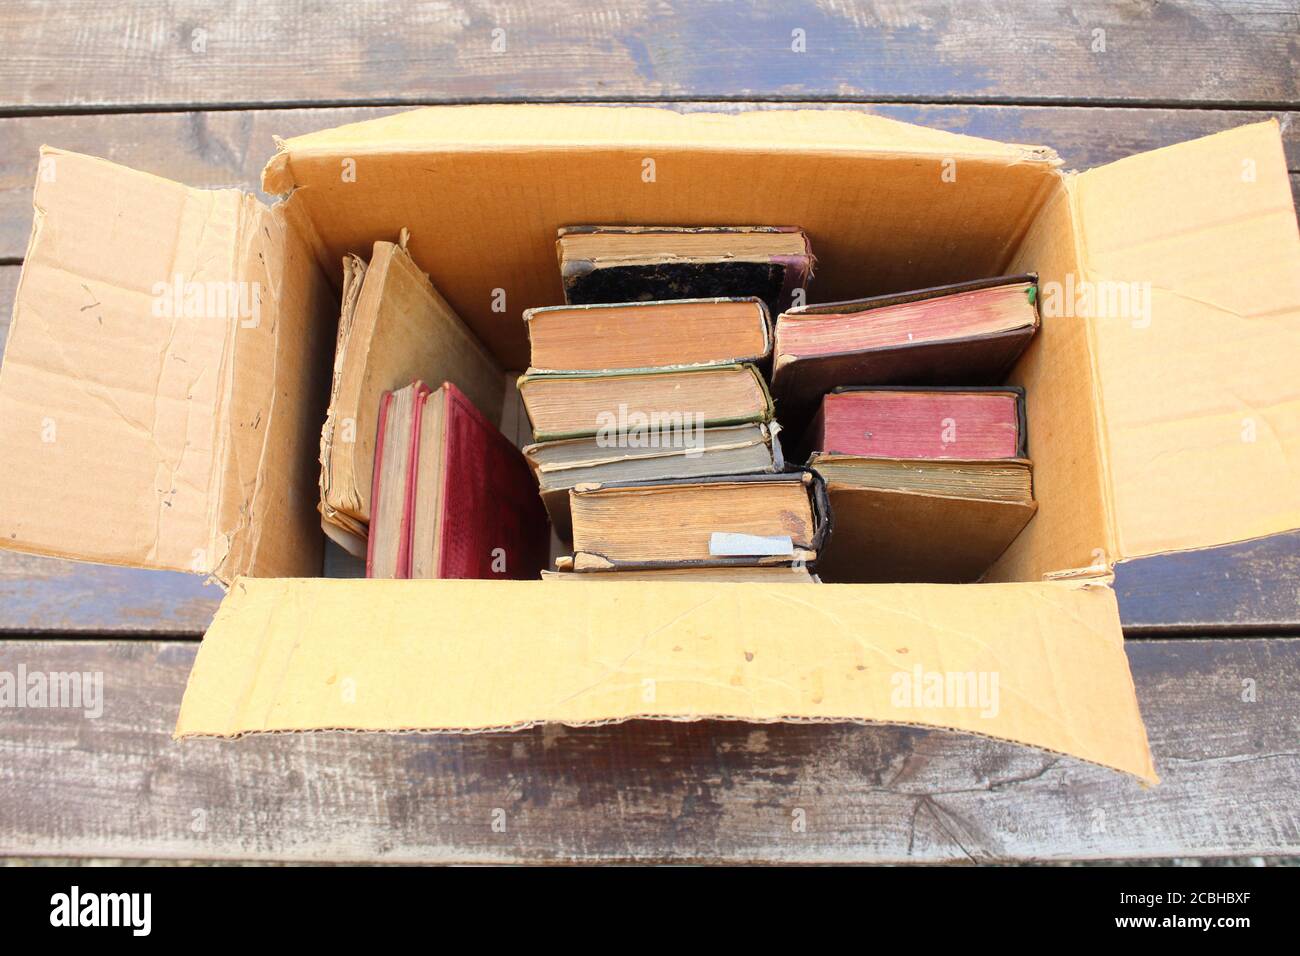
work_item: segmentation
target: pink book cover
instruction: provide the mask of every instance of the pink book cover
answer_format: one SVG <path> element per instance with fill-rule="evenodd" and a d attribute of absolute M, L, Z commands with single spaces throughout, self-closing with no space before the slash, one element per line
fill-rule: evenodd
<path fill-rule="evenodd" d="M 1025 439 L 1023 395 L 1017 388 L 897 387 L 893 388 L 841 388 L 826 395 L 810 430 L 809 450 L 881 458 L 990 460 L 1025 457 Z"/>
<path fill-rule="evenodd" d="M 535 479 L 522 453 L 452 383 L 446 383 L 445 447 L 442 457 L 445 477 L 438 531 L 441 543 L 437 578 L 537 579 L 548 563 L 550 538 L 548 521 Z"/>

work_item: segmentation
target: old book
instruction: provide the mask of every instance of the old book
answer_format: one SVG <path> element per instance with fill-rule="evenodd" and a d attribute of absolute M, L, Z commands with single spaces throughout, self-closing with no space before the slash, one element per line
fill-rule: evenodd
<path fill-rule="evenodd" d="M 368 267 L 355 257 L 346 258 L 343 297 L 329 407 L 321 438 L 320 511 L 325 532 L 354 554 L 364 553 L 365 530 L 370 519 L 377 416 L 382 394 L 415 380 L 455 382 L 490 419 L 499 420 L 505 389 L 504 373 L 407 254 L 402 243 L 376 242 Z"/>
<path fill-rule="evenodd" d="M 519 389 L 537 442 L 592 436 L 609 443 L 628 436 L 659 435 L 661 441 L 677 441 L 672 436 L 714 426 L 770 421 L 773 405 L 763 377 L 753 365 L 720 365 L 677 369 L 648 369 L 584 373 L 562 372 L 530 372 L 519 378 Z"/>
<path fill-rule="evenodd" d="M 432 391 L 419 382 L 386 395 L 381 405 L 379 449 L 376 468 L 376 511 L 371 526 L 368 577 L 537 579 L 549 556 L 549 528 L 532 475 L 520 451 L 450 382 Z"/>
<path fill-rule="evenodd" d="M 379 403 L 373 480 L 374 506 L 367 543 L 366 576 L 373 578 L 409 578 L 410 560 L 410 538 L 414 481 L 413 453 L 419 441 L 419 420 L 429 388 L 418 381 L 404 388 L 384 393 Z"/>
<path fill-rule="evenodd" d="M 415 459 L 410 574 L 412 578 L 536 579 L 549 558 L 550 531 L 532 474 L 521 452 L 483 415 L 457 386 L 446 383 L 425 398 Z"/>
<path fill-rule="evenodd" d="M 918 582 L 963 583 L 976 581 L 1016 537 L 1036 512 L 1030 461 L 1016 458 L 978 461 L 874 458 L 818 453 L 808 463 L 825 481 L 836 526 L 817 569 L 826 582 Z"/>
<path fill-rule="evenodd" d="M 821 584 L 819 577 L 803 566 L 730 566 L 726 567 L 694 567 L 607 571 L 596 574 L 576 574 L 569 571 L 542 571 L 542 580 L 565 582 L 588 581 L 614 582 L 625 581 L 648 581 L 699 583 Z"/>
<path fill-rule="evenodd" d="M 795 308 L 779 316 L 776 324 L 772 386 L 781 409 L 783 423 L 790 427 L 807 420 L 824 394 L 843 385 L 1000 385 L 1038 328 L 1037 279 L 1033 274 L 992 278 L 894 295 Z"/>
<path fill-rule="evenodd" d="M 827 530 L 828 512 L 822 481 L 809 471 L 791 473 L 579 486 L 570 491 L 574 550 L 572 568 L 578 572 L 659 567 L 781 565 L 808 564 L 815 561 Z"/>
<path fill-rule="evenodd" d="M 331 417 L 334 413 L 335 396 L 338 394 L 357 304 L 367 267 L 366 261 L 359 256 L 348 254 L 342 259 L 343 279 L 341 290 L 341 302 L 333 364 L 331 372 L 330 406 L 321 436 L 320 457 L 321 468 L 319 481 L 321 525 L 326 535 L 355 557 L 365 557 L 367 550 L 368 527 L 366 522 L 334 508 L 327 503 L 333 481 L 329 465 L 332 455 L 332 446 L 335 439 Z"/>
<path fill-rule="evenodd" d="M 566 300 L 572 304 L 748 296 L 761 298 L 774 316 L 790 305 L 797 289 L 808 289 L 815 262 L 807 236 L 797 227 L 759 226 L 716 227 L 576 226 L 560 229 L 557 247 Z"/>
<path fill-rule="evenodd" d="M 804 445 L 809 452 L 832 452 L 863 457 L 976 460 L 1026 457 L 1026 432 L 1023 388 L 1009 386 L 989 387 L 847 387 L 835 388 L 823 398 Z"/>
<path fill-rule="evenodd" d="M 531 347 L 532 370 L 584 371 L 757 362 L 768 358 L 773 339 L 767 308 L 761 300 L 752 298 L 692 299 L 676 301 L 614 303 L 536 308 L 524 311 Z"/>
<path fill-rule="evenodd" d="M 528 445 L 523 451 L 536 476 L 544 503 L 557 534 L 564 543 L 572 540 L 568 491 L 579 484 L 601 483 L 759 473 L 782 471 L 784 464 L 776 425 L 760 423 L 702 429 L 682 436 L 681 442 L 661 441 L 659 435 L 647 435 L 643 441 L 626 440 L 602 443 L 594 437 Z"/>

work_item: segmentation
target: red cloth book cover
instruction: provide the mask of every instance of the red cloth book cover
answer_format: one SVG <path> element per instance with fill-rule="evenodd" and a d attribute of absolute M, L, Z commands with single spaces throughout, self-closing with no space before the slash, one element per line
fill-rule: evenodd
<path fill-rule="evenodd" d="M 443 493 L 438 529 L 441 545 L 437 574 L 438 578 L 537 579 L 549 560 L 550 528 L 536 482 L 521 452 L 451 383 L 443 385 L 446 397 Z"/>
<path fill-rule="evenodd" d="M 881 458 L 993 460 L 1026 457 L 1023 392 L 1015 387 L 958 388 L 954 387 L 912 387 L 856 388 L 836 389 L 825 396 L 808 434 L 808 451 Z"/>

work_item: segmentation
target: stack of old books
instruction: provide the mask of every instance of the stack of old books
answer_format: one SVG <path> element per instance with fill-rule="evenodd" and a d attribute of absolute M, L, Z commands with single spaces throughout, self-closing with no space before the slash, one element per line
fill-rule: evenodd
<path fill-rule="evenodd" d="M 720 580 L 813 580 L 806 567 L 816 559 L 826 531 L 826 503 L 820 479 L 808 470 L 787 471 L 781 452 L 766 376 L 773 345 L 771 310 L 783 308 L 810 277 L 813 261 L 806 237 L 796 229 L 768 227 L 683 229 L 622 227 L 587 227 L 562 230 L 558 245 L 567 306 L 530 309 L 525 314 L 531 346 L 531 366 L 518 385 L 537 442 L 525 449 L 557 536 L 573 552 L 557 560 L 563 581 L 591 571 L 601 580 L 646 576 Z"/>
<path fill-rule="evenodd" d="M 1019 274 L 890 296 L 795 308 L 778 316 L 772 383 L 782 420 L 802 435 L 800 445 L 810 467 L 825 479 L 836 529 L 819 570 L 827 581 L 977 581 L 1027 524 L 1036 510 L 1027 444 L 1024 390 L 1001 385 L 1038 328 L 1036 276 Z"/>
<path fill-rule="evenodd" d="M 531 365 L 516 384 L 535 442 L 520 450 L 496 427 L 503 410 L 503 374 L 398 243 L 376 243 L 372 261 L 347 260 L 330 413 L 322 436 L 321 513 L 329 534 L 354 551 L 364 547 L 370 576 L 586 579 L 679 578 L 698 581 L 961 582 L 980 580 L 1032 518 L 1036 508 L 1027 442 L 1025 391 L 1007 380 L 1039 327 L 1036 276 L 1019 274 L 860 300 L 802 305 L 814 262 L 804 233 L 785 227 L 583 227 L 561 230 L 557 251 L 567 304 L 526 310 Z"/>

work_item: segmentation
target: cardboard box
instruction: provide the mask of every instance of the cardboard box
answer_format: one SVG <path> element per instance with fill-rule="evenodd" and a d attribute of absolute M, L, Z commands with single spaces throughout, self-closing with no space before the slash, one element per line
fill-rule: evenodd
<path fill-rule="evenodd" d="M 647 718 L 893 722 L 951 728 L 1065 753 L 1155 781 L 1108 576 L 1116 561 L 1234 542 L 1300 527 L 1300 244 L 1277 123 L 1268 121 L 1073 174 L 1062 172 L 1052 150 L 980 140 L 843 111 L 682 114 L 657 109 L 548 106 L 475 106 L 423 109 L 283 142 L 264 173 L 265 190 L 289 196 L 270 209 L 238 191 L 193 189 L 92 158 L 45 148 L 35 193 L 35 220 L 0 378 L 0 542 L 8 548 L 61 557 L 210 574 L 231 586 L 196 661 L 177 725 L 178 736 L 321 729 L 471 731 Z M 560 588 L 541 582 L 321 580 L 316 484 L 341 258 L 410 227 L 413 257 L 508 369 L 528 364 L 522 309 L 562 302 L 554 245 L 556 227 L 587 222 L 675 224 L 794 223 L 808 230 L 820 263 L 813 300 L 840 299 L 1030 270 L 1040 273 L 1044 327 L 1010 378 L 1026 388 L 1039 513 L 980 585 L 779 586 L 636 583 Z"/>

